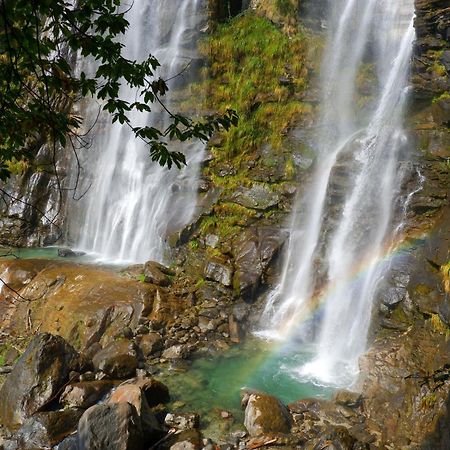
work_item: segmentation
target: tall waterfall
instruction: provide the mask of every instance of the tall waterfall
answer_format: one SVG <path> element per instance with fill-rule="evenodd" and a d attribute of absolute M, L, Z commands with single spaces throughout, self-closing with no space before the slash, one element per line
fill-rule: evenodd
<path fill-rule="evenodd" d="M 269 334 L 277 334 L 283 337 L 303 334 L 303 340 L 312 340 L 315 348 L 313 360 L 299 369 L 300 373 L 328 383 L 350 385 L 358 372 L 358 358 L 366 349 L 373 301 L 376 297 L 377 285 L 386 269 L 383 259 L 386 248 L 392 244 L 395 227 L 392 213 L 400 182 L 399 156 L 407 141 L 402 125 L 407 92 L 409 69 L 414 33 L 413 22 L 414 0 L 335 0 L 330 7 L 329 33 L 322 70 L 321 85 L 323 108 L 315 142 L 317 157 L 316 167 L 307 188 L 299 197 L 291 225 L 291 233 L 281 284 L 267 302 L 263 317 L 265 328 L 269 324 Z M 357 107 L 356 84 L 363 68 L 367 69 L 369 61 L 376 80 L 376 91 L 370 107 Z M 312 336 L 305 337 L 306 323 L 314 311 L 318 326 Z"/>
<path fill-rule="evenodd" d="M 84 198 L 75 205 L 70 216 L 69 230 L 78 248 L 97 255 L 103 260 L 121 262 L 142 262 L 149 259 L 163 261 L 165 254 L 165 237 L 171 230 L 175 230 L 187 222 L 193 214 L 196 197 L 198 168 L 203 152 L 203 144 L 196 142 L 183 146 L 188 164 L 186 168 L 180 171 L 176 168 L 169 170 L 151 162 L 148 149 L 141 141 L 136 139 L 128 127 L 109 123 L 107 118 L 96 129 L 92 148 L 88 150 L 89 156 L 82 161 L 85 184 L 92 183 Z M 149 54 L 155 55 L 161 65 L 157 75 L 167 79 L 175 78 L 169 84 L 169 88 L 186 75 L 185 69 L 196 56 L 195 46 L 203 18 L 201 11 L 201 0 L 135 0 L 127 18 L 131 24 L 123 40 L 126 58 L 143 61 Z M 131 116 L 133 124 L 148 124 L 161 128 L 166 125 L 163 115 L 154 104 L 153 111 L 147 115 L 139 113 Z M 136 91 L 123 87 L 121 94 L 126 100 L 135 101 Z M 174 105 L 170 89 L 163 100 L 169 108 Z"/>

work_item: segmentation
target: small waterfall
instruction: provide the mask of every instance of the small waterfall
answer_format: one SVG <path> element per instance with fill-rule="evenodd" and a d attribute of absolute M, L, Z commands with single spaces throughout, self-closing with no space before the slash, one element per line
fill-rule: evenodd
<path fill-rule="evenodd" d="M 84 198 L 69 210 L 69 233 L 79 249 L 98 255 L 99 259 L 118 262 L 143 262 L 149 259 L 164 261 L 166 252 L 165 239 L 167 234 L 186 224 L 193 214 L 196 200 L 198 169 L 203 153 L 203 145 L 197 141 L 181 146 L 187 157 L 188 166 L 181 171 L 176 168 L 169 170 L 151 162 L 148 148 L 132 134 L 128 127 L 109 123 L 109 118 L 101 119 L 96 128 L 93 145 L 88 151 L 89 155 L 82 161 L 84 186 L 79 191 L 91 184 Z M 178 84 L 188 75 L 183 71 L 196 56 L 196 41 L 204 18 L 201 12 L 202 0 L 136 0 L 127 16 L 130 26 L 123 40 L 126 55 L 129 59 L 144 60 L 150 53 L 157 58 L 161 65 L 157 75 L 167 80 L 174 78 L 168 85 Z M 166 118 L 156 105 L 152 105 L 152 113 L 131 115 L 133 124 L 148 124 L 162 129 L 167 125 Z M 121 94 L 126 100 L 135 101 L 136 92 L 123 86 Z M 175 106 L 170 90 L 163 99 L 167 107 Z"/>
<path fill-rule="evenodd" d="M 291 224 L 291 235 L 280 285 L 267 302 L 263 316 L 264 327 L 270 326 L 264 333 L 285 339 L 287 335 L 315 343 L 315 355 L 312 361 L 299 369 L 300 374 L 331 384 L 350 385 L 358 372 L 358 358 L 365 351 L 373 301 L 376 296 L 377 285 L 387 265 L 382 263 L 385 251 L 392 243 L 397 226 L 393 223 L 392 211 L 400 183 L 399 156 L 407 141 L 402 125 L 407 93 L 409 69 L 414 33 L 413 22 L 414 0 L 335 0 L 330 8 L 329 35 L 323 64 L 321 81 L 323 110 L 316 138 L 317 163 L 309 185 L 299 199 Z M 369 107 L 357 107 L 357 84 L 359 74 L 369 64 L 377 84 Z"/>

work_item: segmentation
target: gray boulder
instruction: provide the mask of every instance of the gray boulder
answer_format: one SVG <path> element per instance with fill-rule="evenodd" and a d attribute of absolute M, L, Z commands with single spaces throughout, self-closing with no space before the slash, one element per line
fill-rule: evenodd
<path fill-rule="evenodd" d="M 81 416 L 81 412 L 74 410 L 67 410 L 65 411 L 56 411 L 37 413 L 27 419 L 17 433 L 17 442 L 20 449 L 25 450 L 32 450 L 50 448 L 61 442 L 69 435 L 76 430 L 78 422 Z"/>
<path fill-rule="evenodd" d="M 263 393 L 252 393 L 244 396 L 244 403 L 246 403 L 244 424 L 246 428 L 251 436 L 259 436 L 267 434 L 286 434 L 290 432 L 291 422 L 289 411 L 277 398 Z"/>
<path fill-rule="evenodd" d="M 143 439 L 141 426 L 141 422 L 135 407 L 128 403 L 117 403 L 115 404 L 105 404 L 93 406 L 86 410 L 81 418 L 78 426 L 79 446 L 79 450 L 143 450 Z"/>
<path fill-rule="evenodd" d="M 69 372 L 79 370 L 79 354 L 61 337 L 44 333 L 35 336 L 24 353 L 19 359 L 0 390 L 0 423 L 11 430 L 17 429 L 26 419 L 39 410 L 57 395 L 62 386 L 69 380 Z"/>

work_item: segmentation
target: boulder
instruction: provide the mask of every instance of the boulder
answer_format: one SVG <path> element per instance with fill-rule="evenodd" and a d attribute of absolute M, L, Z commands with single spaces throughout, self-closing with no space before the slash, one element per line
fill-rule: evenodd
<path fill-rule="evenodd" d="M 169 390 L 167 386 L 161 382 L 152 378 L 144 378 L 136 381 L 136 383 L 143 391 L 150 407 L 154 407 L 158 405 L 166 403 L 170 401 L 170 397 Z"/>
<path fill-rule="evenodd" d="M 143 450 L 143 439 L 141 426 L 141 422 L 135 407 L 128 403 L 117 403 L 115 404 L 103 404 L 93 406 L 86 410 L 81 418 L 78 426 L 79 446 L 79 450 Z"/>
<path fill-rule="evenodd" d="M 20 358 L 0 390 L 0 423 L 10 429 L 16 429 L 23 423 L 25 419 L 39 410 L 57 395 L 62 386 L 68 381 L 70 372 L 78 369 L 79 363 L 79 354 L 63 338 L 44 333 L 36 335 Z"/>
<path fill-rule="evenodd" d="M 50 448 L 61 442 L 77 428 L 77 425 L 82 413 L 76 410 L 66 410 L 64 411 L 56 411 L 36 413 L 31 417 L 25 420 L 22 426 L 17 433 L 17 442 L 20 449 L 25 450 L 32 450 Z"/>
<path fill-rule="evenodd" d="M 251 436 L 261 436 L 259 435 L 278 433 L 285 434 L 289 433 L 291 426 L 291 421 L 289 412 L 285 406 L 275 397 L 262 393 L 253 393 L 248 395 L 246 401 L 244 425 Z"/>
<path fill-rule="evenodd" d="M 109 404 L 127 403 L 134 406 L 141 421 L 141 427 L 145 440 L 145 444 L 149 444 L 152 442 L 156 442 L 163 435 L 162 430 L 155 416 L 151 411 L 144 393 L 140 386 L 136 384 L 125 384 L 120 386 L 113 392 L 108 401 Z"/>
<path fill-rule="evenodd" d="M 95 404 L 100 400 L 114 387 L 115 383 L 108 380 L 100 380 L 96 381 L 85 381 L 67 385 L 60 398 L 60 403 L 65 406 L 71 408 L 79 408 L 86 409 Z"/>
<path fill-rule="evenodd" d="M 147 357 L 156 353 L 162 350 L 163 346 L 163 341 L 162 337 L 159 333 L 155 332 L 151 332 L 141 336 L 138 343 L 139 347 L 141 350 L 144 357 Z"/>
<path fill-rule="evenodd" d="M 93 359 L 94 368 L 98 371 L 102 371 L 112 378 L 120 379 L 134 376 L 138 365 L 136 349 L 133 342 L 127 339 L 121 339 L 113 342 L 95 355 Z"/>

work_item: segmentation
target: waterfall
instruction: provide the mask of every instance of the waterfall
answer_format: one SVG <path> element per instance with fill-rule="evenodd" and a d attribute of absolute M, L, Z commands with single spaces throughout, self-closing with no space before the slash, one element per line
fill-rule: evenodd
<path fill-rule="evenodd" d="M 109 123 L 109 118 L 101 118 L 96 128 L 92 146 L 82 160 L 84 186 L 79 188 L 80 193 L 90 184 L 87 195 L 69 210 L 69 233 L 77 248 L 97 255 L 99 259 L 117 262 L 143 262 L 150 259 L 164 261 L 166 252 L 165 237 L 172 231 L 176 230 L 188 222 L 194 212 L 199 164 L 203 154 L 203 145 L 196 141 L 182 146 L 188 165 L 183 170 L 163 168 L 150 160 L 149 149 L 137 139 L 128 127 Z M 126 57 L 133 60 L 143 60 L 151 53 L 162 64 L 156 75 L 168 80 L 170 89 L 188 75 L 184 70 L 196 57 L 196 42 L 203 19 L 201 12 L 202 0 L 135 0 L 127 16 L 130 25 L 123 40 Z M 137 125 L 147 124 L 161 129 L 167 125 L 167 120 L 154 104 L 152 113 L 146 114 L 131 114 L 132 124 Z M 123 86 L 121 92 L 122 97 L 129 101 L 135 101 L 136 91 Z M 170 90 L 163 99 L 167 107 L 176 107 Z"/>
<path fill-rule="evenodd" d="M 358 374 L 358 358 L 366 349 L 372 306 L 377 293 L 377 285 L 386 269 L 383 257 L 386 250 L 393 242 L 396 227 L 392 212 L 401 180 L 399 157 L 408 140 L 402 126 L 405 104 L 407 99 L 409 67 L 414 37 L 414 0 L 335 0 L 330 8 L 328 39 L 323 62 L 321 79 L 322 111 L 315 139 L 316 166 L 307 187 L 298 199 L 291 223 L 291 233 L 280 284 L 267 302 L 263 316 L 265 334 L 291 340 L 300 338 L 314 343 L 314 358 L 298 370 L 300 374 L 329 384 L 350 385 Z M 357 106 L 357 84 L 361 71 L 369 66 L 376 81 L 370 106 Z"/>

